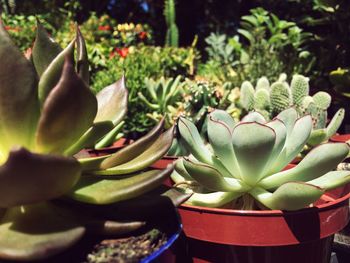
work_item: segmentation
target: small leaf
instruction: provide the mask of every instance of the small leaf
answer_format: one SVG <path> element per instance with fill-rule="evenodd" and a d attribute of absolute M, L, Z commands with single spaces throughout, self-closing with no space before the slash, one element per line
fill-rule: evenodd
<path fill-rule="evenodd" d="M 144 136 L 139 139 L 133 143 L 127 146 L 120 150 L 104 161 L 101 165 L 101 169 L 107 169 L 117 165 L 119 165 L 130 161 L 146 150 L 150 145 L 154 143 L 161 134 L 165 123 L 163 118 L 155 127 Z"/>
<path fill-rule="evenodd" d="M 8 209 L 0 224 L 0 257 L 4 259 L 15 260 L 28 261 L 44 259 L 55 255 L 65 250 L 73 245 L 81 239 L 85 231 L 84 227 L 76 223 L 71 217 L 66 214 L 66 211 L 61 208 L 48 203 L 40 203 L 35 205 L 25 206 L 21 206 Z"/>
<path fill-rule="evenodd" d="M 133 159 L 127 162 L 113 167 L 105 170 L 94 171 L 93 174 L 102 175 L 120 175 L 135 172 L 146 168 L 165 155 L 169 149 L 172 143 L 173 135 L 173 127 L 160 135 L 161 136 L 148 147 L 145 151 L 141 153 Z M 102 162 L 101 167 L 108 159 L 113 157 L 113 155 Z"/>
<path fill-rule="evenodd" d="M 38 75 L 41 76 L 50 64 L 57 56 L 63 49 L 51 38 L 46 30 L 41 23 L 37 20 L 37 27 L 36 38 L 33 46 L 32 53 L 32 60 L 35 68 Z"/>
<path fill-rule="evenodd" d="M 206 188 L 210 190 L 217 191 L 225 191 L 230 192 L 234 191 L 239 192 L 243 192 L 250 188 L 242 185 L 240 181 L 234 178 L 226 178 L 217 170 L 215 168 L 205 164 L 204 163 L 194 162 L 184 159 L 184 165 L 187 171 L 190 175 L 195 180 Z"/>
<path fill-rule="evenodd" d="M 124 117 L 127 111 L 128 96 L 128 92 L 125 85 L 125 79 L 124 75 L 121 79 L 109 86 L 101 90 L 96 96 L 98 104 L 98 109 L 95 121 L 96 122 L 111 120 L 116 126 Z"/>
<path fill-rule="evenodd" d="M 36 136 L 37 146 L 37 150 L 44 153 L 62 153 L 80 138 L 84 132 L 86 132 L 93 122 L 97 108 L 96 98 L 86 85 L 77 75 L 74 70 L 72 63 L 67 58 L 60 81 L 50 93 L 44 104 L 38 126 Z"/>
<path fill-rule="evenodd" d="M 74 199 L 82 202 L 94 204 L 109 204 L 137 197 L 152 190 L 162 184 L 166 177 L 172 172 L 173 168 L 172 167 L 164 170 L 152 170 L 136 174 L 128 175 L 124 177 L 119 176 L 108 179 L 104 179 L 99 176 L 82 176 L 79 182 L 69 196 Z"/>
<path fill-rule="evenodd" d="M 125 123 L 126 122 L 122 121 L 119 123 L 104 136 L 101 140 L 97 142 L 94 148 L 96 149 L 100 149 L 106 147 L 114 143 L 116 137 L 118 134 L 122 129 Z"/>
<path fill-rule="evenodd" d="M 46 200 L 56 198 L 64 194 L 74 186 L 80 177 L 80 168 L 79 164 L 75 159 L 58 156 L 48 155 L 43 155 L 32 153 L 22 148 L 11 151 L 7 162 L 0 168 L 0 207 L 9 207 L 32 203 Z"/>
<path fill-rule="evenodd" d="M 302 182 L 289 182 L 282 185 L 273 193 L 268 192 L 260 188 L 256 188 L 250 192 L 255 198 L 265 206 L 271 209 L 292 211 L 301 209 L 318 200 L 324 193 L 323 189 L 313 185 Z"/>
<path fill-rule="evenodd" d="M 210 116 L 214 119 L 222 122 L 226 124 L 231 132 L 233 131 L 235 125 L 235 121 L 234 120 L 229 113 L 223 110 L 221 110 L 215 109 L 215 110 L 211 112 L 209 116 Z"/>
<path fill-rule="evenodd" d="M 39 94 L 38 94 L 41 105 L 43 105 L 46 99 L 51 91 L 58 83 L 61 77 L 66 58 L 68 58 L 73 61 L 74 53 L 74 46 L 75 42 L 74 40 L 62 51 L 56 56 L 54 60 L 50 63 L 46 69 L 42 74 L 38 85 L 38 90 Z"/>
<path fill-rule="evenodd" d="M 256 122 L 261 124 L 266 123 L 266 121 L 264 117 L 261 113 L 255 111 L 253 112 L 252 112 L 243 117 L 242 121 L 240 122 Z"/>

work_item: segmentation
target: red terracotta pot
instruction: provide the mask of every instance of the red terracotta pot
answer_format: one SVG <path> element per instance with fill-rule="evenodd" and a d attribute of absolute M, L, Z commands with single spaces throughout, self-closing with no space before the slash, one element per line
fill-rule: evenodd
<path fill-rule="evenodd" d="M 182 205 L 179 209 L 188 243 L 188 248 L 190 255 L 194 262 L 223 262 L 246 263 L 287 263 L 291 262 L 306 263 L 329 263 L 334 234 L 346 226 L 349 219 L 349 207 L 348 200 L 350 196 L 350 185 L 325 193 L 313 207 L 291 212 L 277 210 L 251 211 L 200 207 L 187 205 Z"/>
<path fill-rule="evenodd" d="M 330 141 L 337 142 L 345 142 L 349 140 L 350 140 L 350 134 L 337 134 L 333 136 L 330 139 Z"/>

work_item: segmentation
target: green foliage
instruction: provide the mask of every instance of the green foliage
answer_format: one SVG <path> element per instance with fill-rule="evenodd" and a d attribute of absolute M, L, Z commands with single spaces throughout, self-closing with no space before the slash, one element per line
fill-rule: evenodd
<path fill-rule="evenodd" d="M 204 143 L 195 125 L 190 121 L 184 118 L 179 119 L 178 127 L 180 136 L 191 155 L 180 159 L 176 162 L 175 169 L 171 176 L 177 185 L 182 185 L 186 189 L 190 188 L 194 193 L 187 202 L 192 205 L 211 207 L 221 207 L 246 210 L 261 209 L 298 210 L 309 206 L 320 198 L 326 191 L 334 189 L 350 182 L 350 171 L 331 171 L 349 154 L 349 146 L 345 143 L 325 143 L 308 153 L 305 157 L 296 167 L 283 171 L 284 167 L 302 150 L 312 130 L 312 120 L 309 115 L 298 118 L 296 109 L 290 108 L 281 112 L 275 120 L 268 122 L 261 116 L 254 112 L 249 114 L 240 122 L 236 123 L 226 111 L 214 110 L 208 117 L 208 124 L 207 135 L 209 139 L 209 145 Z"/>
<path fill-rule="evenodd" d="M 129 91 L 129 109 L 126 124 L 126 132 L 140 134 L 148 130 L 154 125 L 154 121 L 147 116 L 147 113 L 152 113 L 152 110 L 143 103 L 138 95 L 138 92 L 146 93 L 147 89 L 144 82 L 146 78 L 151 78 L 158 79 L 163 76 L 168 77 L 180 75 L 185 76 L 190 76 L 193 65 L 195 63 L 192 48 L 184 48 L 144 46 L 138 48 L 132 49 L 126 58 L 121 58 L 116 56 L 106 61 L 106 67 L 92 76 L 92 87 L 96 92 L 109 83 L 115 78 L 120 76 L 125 72 L 126 81 L 126 85 Z"/>
<path fill-rule="evenodd" d="M 211 34 L 206 40 L 208 46 L 206 49 L 208 53 L 208 62 L 202 66 L 199 74 L 211 77 L 217 77 L 222 81 L 228 80 L 233 81 L 237 84 L 249 79 L 255 82 L 259 77 L 264 75 L 269 78 L 275 78 L 284 72 L 290 75 L 300 72 L 309 73 L 315 61 L 315 57 L 308 51 L 306 45 L 311 36 L 311 34 L 304 31 L 293 22 L 280 19 L 275 15 L 261 8 L 250 9 L 251 14 L 241 18 L 240 28 L 238 30 L 238 35 L 230 38 L 225 35 Z"/>
<path fill-rule="evenodd" d="M 178 47 L 179 43 L 179 32 L 176 23 L 176 17 L 175 0 L 165 0 L 164 5 L 164 14 L 167 27 L 167 29 L 165 43 L 166 46 Z"/>

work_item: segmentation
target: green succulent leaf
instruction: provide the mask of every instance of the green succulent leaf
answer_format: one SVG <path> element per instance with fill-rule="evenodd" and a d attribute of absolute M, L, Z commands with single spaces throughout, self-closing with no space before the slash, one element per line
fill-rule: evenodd
<path fill-rule="evenodd" d="M 327 129 L 327 138 L 329 138 L 335 134 L 341 125 L 344 119 L 345 115 L 345 110 L 342 108 L 335 113 L 332 119 L 328 125 L 326 129 Z"/>
<path fill-rule="evenodd" d="M 195 158 L 202 162 L 210 164 L 212 164 L 213 155 L 205 145 L 196 127 L 193 123 L 188 120 L 184 118 L 179 118 L 178 123 L 178 128 L 184 144 L 187 149 L 193 154 Z"/>
<path fill-rule="evenodd" d="M 87 171 L 100 169 L 101 163 L 107 158 L 111 156 L 112 155 L 103 155 L 105 156 L 93 157 L 83 158 L 79 158 L 78 160 L 80 163 L 83 171 Z"/>
<path fill-rule="evenodd" d="M 121 175 L 138 171 L 146 168 L 165 155 L 169 149 L 172 143 L 174 128 L 172 127 L 159 136 L 145 151 L 141 153 L 133 159 L 129 161 L 124 163 L 105 170 L 100 170 L 92 172 L 93 174 L 102 175 Z M 101 165 L 110 158 L 113 158 L 113 154 L 112 156 L 103 161 Z"/>
<path fill-rule="evenodd" d="M 350 181 L 350 171 L 332 171 L 327 173 L 322 176 L 315 179 L 307 182 L 307 183 L 324 189 L 327 191 L 332 190 L 341 186 L 344 185 L 348 184 Z"/>
<path fill-rule="evenodd" d="M 118 134 L 122 129 L 125 123 L 126 122 L 122 121 L 119 123 L 111 130 L 99 141 L 96 143 L 95 148 L 96 149 L 100 149 L 104 147 L 106 147 L 114 143 L 116 137 Z"/>
<path fill-rule="evenodd" d="M 61 77 L 63 70 L 66 58 L 69 58 L 72 62 L 74 59 L 74 49 L 75 39 L 62 51 L 57 55 L 42 74 L 38 86 L 38 94 L 41 105 L 43 105 L 46 99 L 51 91 L 58 83 Z"/>
<path fill-rule="evenodd" d="M 9 207 L 33 203 L 59 197 L 71 189 L 76 183 L 80 176 L 80 165 L 75 159 L 51 155 L 43 155 L 32 153 L 23 148 L 19 148 L 11 151 L 7 161 L 0 169 L 0 207 L 4 208 Z"/>
<path fill-rule="evenodd" d="M 70 148 L 66 150 L 64 154 L 68 156 L 74 155 L 75 154 L 84 148 L 91 147 L 93 146 L 95 142 L 102 138 L 108 132 L 113 129 L 113 123 L 110 121 L 104 121 L 102 122 L 94 123 L 79 139 L 77 142 L 73 144 Z"/>
<path fill-rule="evenodd" d="M 37 150 L 43 153 L 62 153 L 78 140 L 89 128 L 92 124 L 97 110 L 97 104 L 95 96 L 85 84 L 77 75 L 71 62 L 67 59 L 59 82 L 56 87 L 52 90 L 44 104 L 39 122 L 36 136 Z"/>
<path fill-rule="evenodd" d="M 144 226 L 147 223 L 140 221 L 120 222 L 116 221 L 106 220 L 94 220 L 89 222 L 85 225 L 87 232 L 87 233 L 95 235 L 114 235 L 112 236 L 120 235 L 124 235 L 132 232 Z"/>
<path fill-rule="evenodd" d="M 78 26 L 76 26 L 76 33 L 77 53 L 77 72 L 81 79 L 83 79 L 87 86 L 88 84 L 89 86 L 89 68 L 88 55 L 87 53 L 85 41 Z"/>
<path fill-rule="evenodd" d="M 243 192 L 250 188 L 246 187 L 248 186 L 242 185 L 240 181 L 234 178 L 226 178 L 222 175 L 220 173 L 217 169 L 206 164 L 197 162 L 190 161 L 189 159 L 184 159 L 183 163 L 185 168 L 192 178 L 208 189 L 215 191 L 230 191 Z"/>
<path fill-rule="evenodd" d="M 211 145 L 214 151 L 214 153 L 220 160 L 226 168 L 234 177 L 239 178 L 241 177 L 241 172 L 234 152 L 233 145 L 228 142 L 232 141 L 232 134 L 233 130 L 225 123 L 221 121 L 216 120 L 210 113 L 208 123 L 208 137 Z"/>
<path fill-rule="evenodd" d="M 163 118 L 155 127 L 144 136 L 133 143 L 125 147 L 114 154 L 104 161 L 101 165 L 101 169 L 107 169 L 124 163 L 128 162 L 132 160 L 147 149 L 158 139 L 161 134 L 164 127 L 165 120 Z"/>
<path fill-rule="evenodd" d="M 235 121 L 234 120 L 228 112 L 223 110 L 218 110 L 216 109 L 210 113 L 210 116 L 214 119 L 218 121 L 220 121 L 226 124 L 232 134 L 232 132 L 233 130 L 235 125 Z"/>
<path fill-rule="evenodd" d="M 190 175 L 187 171 L 184 165 L 184 160 L 183 158 L 179 158 L 175 163 L 174 168 L 174 173 L 175 171 L 177 172 L 184 178 L 186 178 L 186 180 L 192 180 L 191 176 Z"/>
<path fill-rule="evenodd" d="M 39 106 L 37 96 L 37 78 L 35 70 L 30 62 L 23 56 L 21 52 L 13 43 L 0 20 L 0 59 L 1 63 L 0 70 L 0 81 L 1 85 L 0 94 L 0 134 L 1 140 L 0 153 L 2 161 L 6 160 L 7 153 L 13 145 L 21 145 L 30 148 L 32 145 L 36 126 L 39 114 Z"/>
<path fill-rule="evenodd" d="M 312 121 L 311 116 L 307 115 L 300 118 L 296 121 L 292 130 L 289 134 L 287 129 L 287 138 L 283 149 L 275 160 L 271 165 L 268 174 L 272 174 L 278 172 L 284 168 L 288 163 L 292 161 L 303 148 L 307 141 L 312 130 Z"/>
<path fill-rule="evenodd" d="M 241 173 L 241 177 L 243 181 L 250 185 L 255 185 L 257 181 L 259 181 L 263 175 L 264 169 L 268 162 L 270 155 L 273 151 L 273 148 L 275 144 L 276 136 L 275 131 L 271 128 L 267 126 L 261 124 L 255 123 L 245 123 L 243 122 L 235 127 L 233 134 L 233 139 L 232 141 L 234 150 L 240 169 Z M 252 158 L 254 158 L 254 165 L 252 165 Z"/>
<path fill-rule="evenodd" d="M 108 179 L 104 179 L 99 176 L 90 176 L 86 175 L 81 177 L 80 180 L 69 195 L 72 198 L 82 202 L 94 204 L 109 204 L 137 197 L 161 185 L 165 179 L 173 171 L 173 166 L 164 170 L 152 170 L 136 174 L 126 175 L 127 176 L 108 177 Z"/>
<path fill-rule="evenodd" d="M 287 129 L 287 136 L 292 133 L 293 128 L 296 121 L 297 121 L 298 115 L 298 114 L 295 108 L 289 108 L 279 113 L 276 117 L 278 119 L 282 121 L 285 125 Z"/>
<path fill-rule="evenodd" d="M 0 230 L 0 257 L 6 259 L 27 261 L 45 259 L 61 252 L 75 244 L 83 235 L 85 231 L 84 227 L 76 223 L 71 217 L 66 214 L 66 211 L 61 208 L 48 203 L 39 203 L 33 205 L 13 207 L 7 210 L 5 216 L 1 219 Z"/>
<path fill-rule="evenodd" d="M 50 64 L 57 56 L 62 50 L 62 49 L 50 36 L 42 24 L 38 20 L 37 25 L 36 39 L 33 46 L 32 55 L 32 60 L 35 68 L 38 75 L 41 76 Z"/>
<path fill-rule="evenodd" d="M 282 185 L 273 193 L 271 193 L 265 190 L 260 188 L 256 188 L 250 192 L 255 198 L 265 206 L 271 209 L 292 211 L 301 209 L 318 200 L 324 193 L 323 189 L 313 185 L 302 182 L 289 182 Z"/>
<path fill-rule="evenodd" d="M 116 126 L 124 117 L 127 111 L 128 93 L 125 84 L 125 79 L 124 75 L 121 79 L 111 85 L 106 87 L 99 92 L 96 96 L 98 103 L 98 109 L 95 121 L 96 122 L 111 120 Z"/>
<path fill-rule="evenodd" d="M 291 169 L 280 172 L 272 175 L 262 180 L 262 181 L 258 184 L 267 189 L 273 189 L 286 182 L 291 181 L 308 181 L 318 177 L 324 174 L 333 169 L 348 155 L 349 151 L 349 146 L 345 143 L 325 143 L 327 144 L 322 144 L 310 151 L 297 166 Z"/>
<path fill-rule="evenodd" d="M 244 117 L 243 116 L 242 122 L 256 122 L 261 124 L 266 122 L 266 120 L 263 115 L 259 112 L 255 111 L 250 113 Z"/>
<path fill-rule="evenodd" d="M 196 206 L 211 207 L 211 208 L 220 207 L 238 198 L 238 197 L 242 196 L 242 193 L 236 192 L 215 192 L 211 193 L 194 193 L 186 202 L 186 204 L 188 204 Z"/>
<path fill-rule="evenodd" d="M 317 130 L 312 130 L 312 131 L 309 138 L 307 142 L 308 145 L 314 146 L 318 145 L 327 140 L 327 130 L 325 129 L 315 129 Z"/>

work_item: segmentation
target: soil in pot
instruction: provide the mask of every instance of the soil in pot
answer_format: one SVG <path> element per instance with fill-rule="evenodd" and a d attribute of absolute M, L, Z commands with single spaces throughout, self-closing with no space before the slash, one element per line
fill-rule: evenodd
<path fill-rule="evenodd" d="M 139 262 L 146 257 L 150 255 L 159 249 L 163 245 L 167 242 L 167 238 L 166 234 L 157 229 L 152 229 L 144 234 L 137 236 L 133 236 L 128 238 L 104 240 L 100 244 L 96 245 L 93 252 L 88 255 L 86 262 L 89 263 L 97 263 L 128 262 L 132 263 L 135 262 Z"/>

